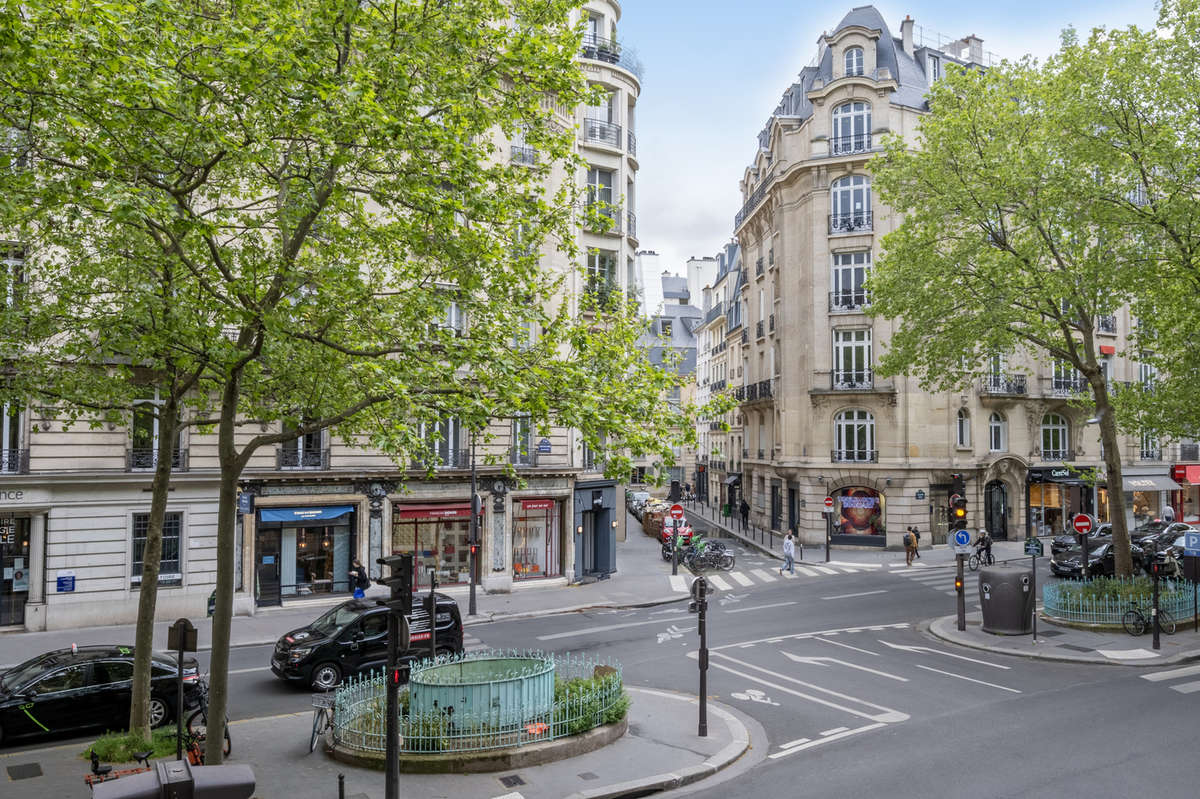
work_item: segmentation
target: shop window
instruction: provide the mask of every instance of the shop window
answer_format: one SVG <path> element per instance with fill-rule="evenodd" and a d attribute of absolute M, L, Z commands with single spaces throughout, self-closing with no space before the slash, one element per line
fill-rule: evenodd
<path fill-rule="evenodd" d="M 884 496 L 873 488 L 857 486 L 844 488 L 836 492 L 835 507 L 838 514 L 834 523 L 834 534 L 839 535 L 868 536 L 885 536 L 884 507 Z"/>
<path fill-rule="evenodd" d="M 559 502 L 547 499 L 527 499 L 514 502 L 513 534 L 513 578 L 519 580 L 561 576 Z"/>
<path fill-rule="evenodd" d="M 4 575 L 0 579 L 0 626 L 21 625 L 25 620 L 24 610 L 29 590 L 30 548 L 30 520 L 28 516 L 20 517 L 0 517 L 0 567 Z"/>
<path fill-rule="evenodd" d="M 957 411 L 956 418 L 956 446 L 959 448 L 970 448 L 970 416 L 966 410 L 961 408 Z"/>
<path fill-rule="evenodd" d="M 413 509 L 398 505 L 393 516 L 392 553 L 412 552 L 414 556 L 414 588 L 429 587 L 431 569 L 436 575 L 440 585 L 461 584 L 470 582 L 470 504 L 462 503 Z"/>
<path fill-rule="evenodd" d="M 165 513 L 162 534 L 162 549 L 158 582 L 160 587 L 177 586 L 182 585 L 181 554 L 181 544 L 182 514 L 178 512 Z M 141 584 L 144 561 L 144 553 L 150 517 L 150 513 L 135 513 L 133 516 L 131 585 L 137 587 Z"/>

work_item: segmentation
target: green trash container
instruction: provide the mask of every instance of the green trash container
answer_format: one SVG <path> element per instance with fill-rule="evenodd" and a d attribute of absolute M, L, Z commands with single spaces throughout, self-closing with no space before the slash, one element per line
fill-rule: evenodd
<path fill-rule="evenodd" d="M 730 517 L 731 513 L 731 505 L 727 503 L 722 506 L 722 516 L 726 517 L 726 518 Z"/>
<path fill-rule="evenodd" d="M 214 588 L 207 601 L 207 616 L 211 618 L 215 613 L 215 602 L 216 592 Z"/>

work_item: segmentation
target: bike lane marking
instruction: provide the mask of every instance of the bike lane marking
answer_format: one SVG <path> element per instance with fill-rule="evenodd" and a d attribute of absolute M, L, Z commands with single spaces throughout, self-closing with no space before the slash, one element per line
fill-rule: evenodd
<path fill-rule="evenodd" d="M 991 683 L 962 675 L 937 669 L 920 664 L 914 664 L 917 668 L 955 678 L 1013 693 L 1022 694 L 1020 690 Z"/>
<path fill-rule="evenodd" d="M 777 759 L 827 743 L 885 727 L 885 723 L 880 722 L 854 729 L 850 729 L 818 739 L 798 744 L 769 755 L 769 759 Z M 803 741 L 806 739 L 798 739 Z"/>

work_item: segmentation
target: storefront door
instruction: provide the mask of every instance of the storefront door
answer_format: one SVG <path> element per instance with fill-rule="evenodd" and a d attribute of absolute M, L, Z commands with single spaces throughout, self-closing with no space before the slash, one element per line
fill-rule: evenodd
<path fill-rule="evenodd" d="M 438 585 L 465 584 L 470 581 L 470 504 L 465 502 L 430 505 L 411 505 L 397 504 L 394 509 L 391 548 L 393 554 L 411 552 L 414 556 L 414 589 L 430 586 L 430 572 L 437 574 Z"/>
<path fill-rule="evenodd" d="M 1007 493 L 1005 486 L 1001 481 L 992 481 L 986 486 L 985 501 L 985 528 L 994 540 L 1007 540 L 1008 536 L 1007 527 L 1008 512 Z"/>
<path fill-rule="evenodd" d="M 582 574 L 587 575 L 595 572 L 595 512 L 588 511 L 582 514 L 582 524 L 583 530 L 582 534 L 580 559 Z"/>
<path fill-rule="evenodd" d="M 559 518 L 561 514 L 559 503 L 551 499 L 521 499 L 514 502 L 513 515 L 513 578 L 519 580 L 561 576 L 559 537 Z"/>
<path fill-rule="evenodd" d="M 258 594 L 257 605 L 262 606 L 279 606 L 282 602 L 280 572 L 281 540 L 281 530 L 276 529 L 258 531 L 257 550 L 258 566 L 257 570 L 258 584 Z"/>
<path fill-rule="evenodd" d="M 0 519 L 0 611 L 0 626 L 23 625 L 25 620 L 24 610 L 29 588 L 29 527 L 30 521 L 28 517 L 18 518 L 9 517 Z"/>

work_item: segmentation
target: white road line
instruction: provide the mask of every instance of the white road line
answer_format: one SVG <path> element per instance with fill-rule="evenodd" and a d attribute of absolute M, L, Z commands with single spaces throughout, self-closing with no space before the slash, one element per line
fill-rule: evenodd
<path fill-rule="evenodd" d="M 877 632 L 894 629 L 903 630 L 911 628 L 909 623 L 901 622 L 902 623 L 875 625 L 868 625 L 846 628 L 821 630 L 794 634 L 780 635 L 728 644 L 711 648 L 712 651 L 729 648 L 748 648 L 760 643 L 778 644 L 786 640 L 799 640 L 822 636 L 868 631 Z"/>
<path fill-rule="evenodd" d="M 846 730 L 850 729 L 844 726 L 840 726 L 820 733 L 821 736 L 827 736 L 846 731 Z"/>
<path fill-rule="evenodd" d="M 687 592 L 689 589 L 686 581 L 683 575 L 669 575 L 669 579 L 672 590 L 678 592 Z"/>
<path fill-rule="evenodd" d="M 1173 690 L 1182 694 L 1189 694 L 1195 692 L 1200 691 L 1200 680 L 1191 682 L 1170 686 Z"/>
<path fill-rule="evenodd" d="M 797 604 L 797 601 L 787 601 L 751 607 L 745 607 L 724 611 L 727 613 L 738 613 L 750 611 L 786 606 Z"/>
<path fill-rule="evenodd" d="M 810 738 L 804 737 L 806 738 L 800 738 L 781 744 L 780 749 L 787 749 L 810 741 Z"/>
<path fill-rule="evenodd" d="M 492 799 L 524 799 L 523 794 L 516 792 L 511 792 L 506 794 L 495 797 Z"/>
<path fill-rule="evenodd" d="M 785 579 L 797 579 L 797 576 L 794 571 L 781 571 L 781 576 Z"/>
<path fill-rule="evenodd" d="M 806 576 L 813 577 L 818 576 L 818 573 L 813 569 L 804 566 L 796 565 L 795 569 Z"/>
<path fill-rule="evenodd" d="M 750 571 L 754 576 L 765 582 L 772 582 L 776 580 L 776 577 L 770 574 L 763 569 L 754 569 Z"/>
<path fill-rule="evenodd" d="M 731 590 L 730 584 L 720 577 L 713 575 L 707 575 L 706 580 L 712 585 L 721 590 Z"/>
<path fill-rule="evenodd" d="M 816 637 L 810 640 L 820 641 L 826 643 L 853 650 L 862 653 L 874 656 L 879 656 L 879 653 L 874 652 L 836 641 L 821 637 Z"/>
<path fill-rule="evenodd" d="M 824 574 L 834 575 L 839 573 L 834 569 L 822 566 L 813 566 L 812 568 Z"/>
<path fill-rule="evenodd" d="M 546 635 L 538 636 L 537 640 L 553 640 L 621 629 L 654 624 L 662 625 L 672 623 L 669 618 L 604 625 L 599 625 Z"/>
<path fill-rule="evenodd" d="M 916 667 L 932 672 L 938 673 L 947 676 L 983 685 L 1018 694 L 1023 693 L 1019 690 L 995 684 L 958 674 L 936 669 L 920 664 L 916 664 Z"/>
<path fill-rule="evenodd" d="M 882 564 L 874 564 L 850 562 L 831 561 L 829 561 L 829 565 L 836 566 L 850 567 L 856 569 L 877 569 L 882 568 Z"/>
<path fill-rule="evenodd" d="M 1003 670 L 1010 670 L 1009 666 L 993 663 L 955 654 L 941 650 L 923 646 L 914 646 L 895 644 L 876 639 L 882 644 L 891 648 L 912 652 L 927 652 L 976 663 Z"/>
<path fill-rule="evenodd" d="M 752 586 L 754 581 L 741 572 L 733 572 L 728 575 L 742 586 Z"/>
<path fill-rule="evenodd" d="M 918 582 L 924 584 L 929 584 L 936 583 L 951 577 L 951 573 L 947 572 L 943 573 L 932 573 L 926 572 L 922 573 L 910 574 L 906 572 L 904 575 L 911 581 Z"/>
<path fill-rule="evenodd" d="M 1200 666 L 1189 666 L 1185 667 L 1163 671 L 1152 672 L 1147 674 L 1141 675 L 1142 679 L 1154 682 L 1181 677 L 1191 676 L 1200 674 Z"/>
<path fill-rule="evenodd" d="M 958 592 L 955 590 L 947 590 L 949 591 L 945 591 L 941 592 L 945 595 L 950 596 L 957 596 Z"/>
<path fill-rule="evenodd" d="M 850 574 L 858 573 L 858 569 L 842 566 L 838 567 L 841 573 Z"/>
<path fill-rule="evenodd" d="M 862 671 L 893 680 L 903 682 L 909 682 L 907 678 L 851 663 L 835 658 L 822 656 L 814 657 L 799 656 L 780 650 L 781 654 L 796 662 L 804 663 L 826 667 L 830 664 L 838 664 L 843 667 Z"/>
<path fill-rule="evenodd" d="M 854 735 L 866 732 L 886 726 L 884 723 L 877 723 L 850 730 L 803 744 L 798 745 L 776 753 L 769 755 L 769 759 L 775 759 L 789 755 L 810 748 Z"/>
<path fill-rule="evenodd" d="M 851 598 L 887 593 L 885 589 L 878 590 L 824 597 L 821 597 L 822 600 L 833 600 Z"/>

